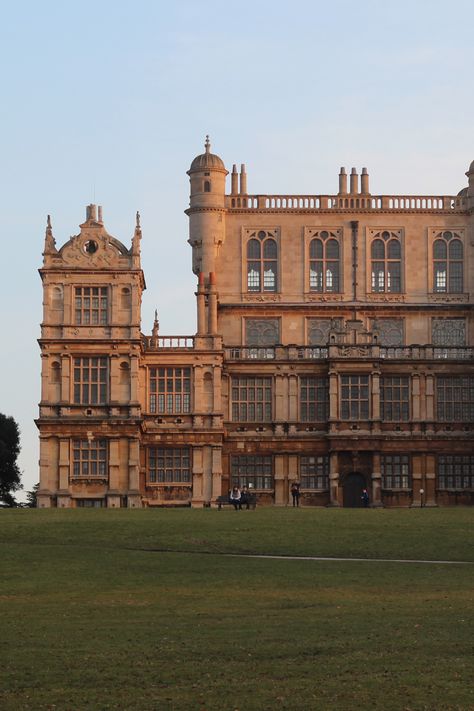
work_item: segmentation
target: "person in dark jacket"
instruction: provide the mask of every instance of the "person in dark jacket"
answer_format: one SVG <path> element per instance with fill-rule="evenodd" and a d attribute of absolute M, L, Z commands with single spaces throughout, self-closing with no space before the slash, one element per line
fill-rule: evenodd
<path fill-rule="evenodd" d="M 299 507 L 299 502 L 301 494 L 300 489 L 300 484 L 298 481 L 294 481 L 291 486 L 291 489 L 290 489 L 292 497 L 293 503 L 293 507 Z"/>
<path fill-rule="evenodd" d="M 361 497 L 363 504 L 364 507 L 368 507 L 369 503 L 369 496 L 368 492 L 366 488 L 364 488 Z"/>

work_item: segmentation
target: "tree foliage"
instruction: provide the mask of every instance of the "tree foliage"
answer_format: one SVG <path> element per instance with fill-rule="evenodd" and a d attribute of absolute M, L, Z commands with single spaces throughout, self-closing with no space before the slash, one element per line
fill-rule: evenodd
<path fill-rule="evenodd" d="M 14 492 L 21 488 L 20 473 L 17 463 L 17 458 L 20 451 L 20 435 L 19 428 L 14 418 L 4 415 L 0 413 L 0 501 L 9 506 L 15 506 Z"/>
<path fill-rule="evenodd" d="M 35 508 L 37 505 L 37 494 L 39 487 L 39 483 L 37 483 L 33 486 L 32 490 L 26 492 L 26 506 L 29 508 Z"/>

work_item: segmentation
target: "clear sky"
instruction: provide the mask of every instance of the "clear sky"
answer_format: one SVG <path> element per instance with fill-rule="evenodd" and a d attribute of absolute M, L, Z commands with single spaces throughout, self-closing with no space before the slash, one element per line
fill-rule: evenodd
<path fill-rule="evenodd" d="M 0 123 L 2 144 L 0 179 L 2 234 L 0 411 L 15 417 L 22 429 L 21 469 L 26 490 L 38 480 L 37 410 L 40 388 L 39 326 L 42 313 L 42 290 L 37 270 L 41 265 L 46 214 L 50 213 L 58 247 L 77 232 L 88 202 L 102 204 L 107 231 L 129 245 L 137 209 L 142 214 L 142 256 L 147 284 L 144 300 L 142 331 L 150 333 L 154 309 L 158 308 L 161 334 L 192 334 L 195 330 L 194 279 L 187 236 L 188 178 L 185 174 L 193 157 L 202 152 L 205 134 L 210 133 L 213 151 L 221 156 L 229 170 L 233 163 L 247 163 L 249 193 L 335 194 L 339 167 L 367 166 L 374 194 L 455 194 L 468 183 L 464 174 L 474 157 L 474 2 L 461 0 L 450 5 L 439 0 L 397 1 L 241 0 L 232 4 L 213 0 L 75 0 L 3 2 L 0 29 L 1 102 Z"/>

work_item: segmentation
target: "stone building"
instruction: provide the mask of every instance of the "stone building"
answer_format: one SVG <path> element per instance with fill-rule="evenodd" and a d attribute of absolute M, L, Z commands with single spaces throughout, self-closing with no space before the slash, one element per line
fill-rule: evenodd
<path fill-rule="evenodd" d="M 57 249 L 48 217 L 41 277 L 44 289 L 44 313 L 41 332 L 42 390 L 38 425 L 40 433 L 40 506 L 206 506 L 236 483 L 254 488 L 261 504 L 287 505 L 291 481 L 300 480 L 304 505 L 359 506 L 362 488 L 368 488 L 372 505 L 405 506 L 469 504 L 474 501 L 474 161 L 467 172 L 468 185 L 453 196 L 372 195 L 367 170 L 340 171 L 338 192 L 331 195 L 248 195 L 246 169 L 233 167 L 227 194 L 225 165 L 206 141 L 205 150 L 190 165 L 189 241 L 196 280 L 197 328 L 194 336 L 161 336 L 156 319 L 151 335 L 142 334 L 140 312 L 145 281 L 140 258 L 141 231 L 139 214 L 130 248 L 107 233 L 100 208 L 90 205 L 79 233 Z"/>

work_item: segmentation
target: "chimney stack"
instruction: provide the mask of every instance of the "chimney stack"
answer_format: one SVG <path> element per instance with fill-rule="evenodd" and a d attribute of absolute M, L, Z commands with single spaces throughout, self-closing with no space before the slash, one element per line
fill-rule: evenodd
<path fill-rule="evenodd" d="M 233 167 L 231 175 L 231 194 L 234 195 L 238 194 L 238 174 L 236 164 L 234 164 Z"/>
<path fill-rule="evenodd" d="M 347 193 L 347 176 L 345 167 L 341 167 L 339 175 L 339 195 L 346 195 Z"/>
<path fill-rule="evenodd" d="M 240 183 L 240 194 L 246 195 L 247 193 L 247 176 L 245 168 L 245 164 L 241 164 Z"/>
<path fill-rule="evenodd" d="M 353 194 L 358 194 L 359 190 L 358 189 L 358 175 L 355 167 L 353 167 L 351 171 L 350 180 L 350 193 Z"/>
<path fill-rule="evenodd" d="M 369 185 L 369 177 L 366 166 L 362 168 L 361 181 L 361 193 L 365 195 L 366 195 L 370 194 Z"/>

